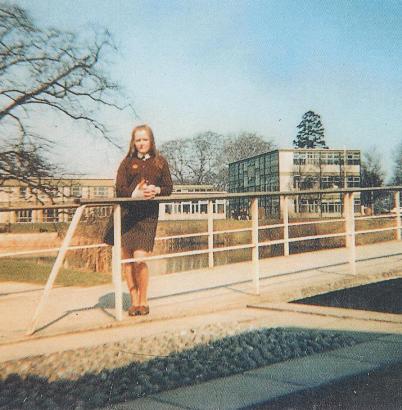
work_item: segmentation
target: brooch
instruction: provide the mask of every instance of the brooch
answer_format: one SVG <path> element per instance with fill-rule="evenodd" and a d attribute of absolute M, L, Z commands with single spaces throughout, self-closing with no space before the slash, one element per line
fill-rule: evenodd
<path fill-rule="evenodd" d="M 137 164 L 133 164 L 132 167 L 133 169 L 137 169 L 138 167 L 138 165 Z"/>

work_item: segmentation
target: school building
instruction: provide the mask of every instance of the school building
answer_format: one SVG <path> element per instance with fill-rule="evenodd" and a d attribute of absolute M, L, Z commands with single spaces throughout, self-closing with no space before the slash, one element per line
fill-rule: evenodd
<path fill-rule="evenodd" d="M 52 198 L 41 192 L 36 192 L 25 183 L 13 180 L 5 181 L 0 190 L 0 208 L 46 205 L 64 205 L 71 204 L 76 198 L 91 199 L 106 199 L 115 197 L 115 179 L 88 178 L 72 179 L 66 179 L 43 180 L 43 184 L 54 187 Z M 29 209 L 0 212 L 0 224 L 21 223 L 44 223 L 67 222 L 71 220 L 74 211 L 55 208 L 37 210 Z M 161 203 L 159 207 L 159 219 L 164 220 L 203 219 L 207 218 L 207 201 L 199 200 L 186 200 L 177 202 Z M 212 185 L 174 185 L 172 195 L 178 194 L 195 195 L 202 193 L 218 193 Z M 226 200 L 216 200 L 213 204 L 214 219 L 226 218 Z M 110 206 L 92 208 L 86 211 L 96 217 L 107 217 L 111 212 Z"/>
<path fill-rule="evenodd" d="M 229 193 L 243 192 L 319 190 L 333 188 L 360 187 L 361 180 L 360 173 L 361 169 L 360 150 L 330 149 L 277 149 L 238 161 L 229 164 Z M 288 198 L 289 213 L 309 216 L 326 214 L 330 216 L 340 214 L 342 210 L 342 200 L 339 194 L 325 194 L 321 195 L 308 195 L 300 197 Z M 264 197 L 259 199 L 259 206 L 267 216 L 279 214 L 279 198 Z M 234 216 L 241 214 L 248 208 L 248 200 L 240 198 L 229 200 L 229 212 Z M 355 209 L 360 211 L 360 195 L 356 193 L 355 204 Z"/>

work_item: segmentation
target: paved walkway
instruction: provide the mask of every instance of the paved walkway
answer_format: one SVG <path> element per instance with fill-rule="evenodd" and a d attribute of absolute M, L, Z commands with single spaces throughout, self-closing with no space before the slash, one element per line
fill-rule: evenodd
<path fill-rule="evenodd" d="M 286 257 L 277 257 L 261 261 L 261 279 L 260 295 L 255 295 L 251 281 L 250 264 L 244 263 L 188 273 L 151 278 L 151 315 L 139 318 L 125 318 L 121 323 L 113 320 L 113 290 L 110 285 L 91 288 L 57 288 L 52 290 L 50 299 L 42 315 L 38 332 L 30 337 L 23 336 L 42 292 L 39 286 L 12 283 L 2 284 L 0 294 L 0 363 L 30 356 L 124 340 L 135 335 L 157 335 L 172 329 L 179 331 L 211 323 L 249 323 L 251 327 L 284 327 L 337 330 L 351 332 L 361 341 L 357 346 L 286 362 L 234 376 L 159 394 L 145 399 L 113 407 L 117 409 L 124 408 L 145 409 L 206 408 L 221 409 L 246 407 L 317 385 L 377 368 L 389 363 L 402 362 L 402 315 L 292 304 L 286 302 L 316 294 L 402 276 L 402 242 L 390 242 L 381 244 L 358 247 L 357 257 L 364 260 L 357 263 L 357 275 L 351 275 L 347 262 L 347 251 L 343 249 L 328 250 Z"/>
<path fill-rule="evenodd" d="M 39 341 L 65 334 L 65 340 L 74 339 L 79 331 L 83 343 L 93 344 L 93 332 L 97 334 L 95 342 L 100 344 L 111 339 L 123 339 L 137 331 L 139 325 L 154 327 L 162 326 L 168 320 L 192 320 L 193 316 L 201 319 L 209 314 L 222 314 L 233 309 L 244 309 L 247 305 L 265 302 L 285 302 L 330 291 L 401 276 L 402 268 L 402 242 L 394 242 L 358 247 L 357 257 L 365 260 L 357 263 L 357 275 L 350 274 L 346 249 L 327 250 L 284 257 L 269 258 L 261 261 L 261 276 L 260 295 L 255 295 L 255 290 L 251 282 L 250 263 L 241 263 L 185 273 L 151 277 L 150 290 L 151 315 L 145 317 L 129 318 L 125 313 L 123 322 L 114 321 L 114 296 L 112 284 L 88 288 L 59 287 L 52 290 L 48 302 L 41 315 L 37 332 L 32 336 L 26 338 L 25 334 L 42 293 L 41 286 L 13 283 L 2 283 L 0 294 L 0 361 L 8 357 L 1 352 L 11 343 L 28 345 L 35 342 L 39 348 Z M 129 297 L 125 292 L 124 303 L 127 309 Z"/>
<path fill-rule="evenodd" d="M 107 407 L 111 410 L 137 409 L 142 410 L 205 409 L 222 410 L 251 408 L 291 394 L 320 387 L 327 384 L 351 377 L 367 373 L 393 364 L 402 362 L 402 335 L 354 334 L 360 339 L 360 343 L 354 346 L 283 362 L 249 371 L 236 375 L 156 394 L 144 399 Z"/>

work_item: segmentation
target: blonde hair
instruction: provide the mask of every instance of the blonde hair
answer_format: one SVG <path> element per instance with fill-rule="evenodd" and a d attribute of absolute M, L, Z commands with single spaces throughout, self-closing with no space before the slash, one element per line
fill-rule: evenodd
<path fill-rule="evenodd" d="M 149 154 L 155 158 L 157 166 L 160 168 L 162 167 L 162 160 L 160 155 L 156 148 L 154 135 L 151 127 L 146 124 L 136 126 L 131 133 L 131 138 L 127 155 L 127 157 L 135 156 L 137 153 L 135 146 L 135 136 L 136 132 L 142 130 L 146 131 L 147 135 L 149 136 L 151 145 L 150 147 Z"/>

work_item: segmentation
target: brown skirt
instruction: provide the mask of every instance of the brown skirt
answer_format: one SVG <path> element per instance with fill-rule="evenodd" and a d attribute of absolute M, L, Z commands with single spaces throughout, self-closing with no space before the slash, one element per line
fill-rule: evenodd
<path fill-rule="evenodd" d="M 142 250 L 149 252 L 153 251 L 155 239 L 158 220 L 157 217 L 148 215 L 146 216 L 136 213 L 126 209 L 122 208 L 122 219 L 121 230 L 122 234 L 121 238 L 122 248 L 129 250 L 129 251 Z M 106 226 L 103 237 L 104 242 L 110 245 L 114 245 L 113 216 L 112 214 Z M 142 219 L 138 216 L 143 216 Z"/>

